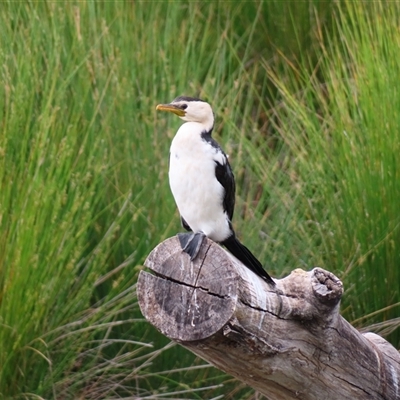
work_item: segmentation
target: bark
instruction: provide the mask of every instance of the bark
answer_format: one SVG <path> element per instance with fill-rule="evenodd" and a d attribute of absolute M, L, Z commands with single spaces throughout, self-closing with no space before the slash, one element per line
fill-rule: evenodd
<path fill-rule="evenodd" d="M 141 271 L 137 285 L 139 303 L 144 317 L 162 333 L 220 369 L 246 383 L 270 399 L 336 400 L 341 399 L 400 399 L 400 356 L 398 351 L 381 337 L 372 333 L 361 334 L 339 315 L 339 307 L 343 289 L 341 281 L 331 273 L 319 268 L 306 272 L 298 268 L 285 278 L 276 281 L 277 285 L 274 289 L 245 267 L 217 244 L 206 239 L 194 263 L 182 252 L 178 239 L 174 237 L 163 242 L 152 251 L 145 264 L 154 274 Z"/>

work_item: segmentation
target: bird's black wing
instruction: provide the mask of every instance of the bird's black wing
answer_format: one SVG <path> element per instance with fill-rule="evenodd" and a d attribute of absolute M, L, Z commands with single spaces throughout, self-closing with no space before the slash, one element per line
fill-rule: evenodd
<path fill-rule="evenodd" d="M 226 211 L 230 221 L 232 220 L 234 211 L 235 201 L 235 182 L 233 173 L 228 161 L 225 157 L 226 163 L 222 164 L 216 161 L 216 165 L 215 169 L 216 177 L 219 182 L 223 187 L 225 191 L 223 202 L 224 211 Z"/>
<path fill-rule="evenodd" d="M 225 193 L 224 192 L 223 205 L 224 211 L 226 211 L 230 221 L 232 220 L 234 211 L 235 201 L 235 182 L 233 173 L 227 157 L 223 150 L 211 135 L 211 131 L 208 132 L 203 132 L 201 135 L 202 139 L 206 141 L 216 150 L 217 154 L 222 155 L 223 162 L 215 160 L 216 165 L 215 170 L 216 177 L 219 183 L 223 186 Z"/>

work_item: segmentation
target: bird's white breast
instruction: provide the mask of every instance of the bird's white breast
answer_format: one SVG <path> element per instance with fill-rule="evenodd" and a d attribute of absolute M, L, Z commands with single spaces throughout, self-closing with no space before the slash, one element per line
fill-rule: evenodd
<path fill-rule="evenodd" d="M 172 142 L 170 150 L 170 159 L 169 178 L 171 190 L 180 213 L 194 232 L 202 231 L 213 240 L 219 242 L 225 240 L 230 234 L 228 217 L 223 209 L 224 188 L 217 180 L 215 174 L 216 161 L 222 164 L 226 163 L 226 156 L 218 149 L 212 146 L 200 136 L 204 128 L 200 123 L 188 122 L 181 126 Z"/>

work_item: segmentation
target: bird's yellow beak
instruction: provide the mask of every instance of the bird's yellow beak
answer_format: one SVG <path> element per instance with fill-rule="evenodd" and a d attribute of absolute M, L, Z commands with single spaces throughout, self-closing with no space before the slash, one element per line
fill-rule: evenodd
<path fill-rule="evenodd" d="M 174 105 L 170 104 L 159 104 L 158 106 L 157 104 L 156 110 L 161 111 L 165 111 L 173 113 L 181 117 L 185 116 L 185 111 L 181 109 Z"/>

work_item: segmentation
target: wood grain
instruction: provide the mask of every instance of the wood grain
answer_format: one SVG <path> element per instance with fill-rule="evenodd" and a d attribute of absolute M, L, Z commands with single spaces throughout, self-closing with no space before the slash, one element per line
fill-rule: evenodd
<path fill-rule="evenodd" d="M 145 264 L 154 274 L 141 271 L 137 285 L 139 303 L 144 317 L 165 335 L 222 370 L 236 377 L 271 399 L 335 400 L 342 399 L 378 399 L 393 400 L 400 399 L 400 356 L 398 351 L 382 338 L 372 333 L 361 334 L 339 315 L 340 299 L 343 293 L 342 282 L 332 274 L 320 268 L 307 272 L 299 269 L 295 270 L 287 277 L 276 281 L 276 288 L 272 288 L 218 245 L 208 239 L 204 241 L 198 258 L 193 262 L 182 252 L 177 237 L 172 237 L 153 249 Z"/>

